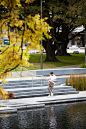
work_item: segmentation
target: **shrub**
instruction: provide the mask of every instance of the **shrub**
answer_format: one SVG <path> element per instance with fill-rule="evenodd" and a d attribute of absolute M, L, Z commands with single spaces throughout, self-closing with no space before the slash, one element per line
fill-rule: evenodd
<path fill-rule="evenodd" d="M 66 78 L 66 85 L 68 85 L 68 78 Z"/>
<path fill-rule="evenodd" d="M 79 68 L 86 68 L 86 64 L 84 63 L 80 65 Z"/>
<path fill-rule="evenodd" d="M 70 77 L 69 81 L 67 77 L 66 80 L 66 85 L 68 85 L 68 84 L 72 86 L 74 86 L 72 87 L 77 89 L 75 90 L 81 90 L 79 91 L 86 90 L 86 76 L 85 76 L 82 74 L 76 75 L 75 73 L 70 75 Z"/>
<path fill-rule="evenodd" d="M 76 90 L 78 90 L 79 84 L 78 83 L 78 79 L 76 79 Z"/>

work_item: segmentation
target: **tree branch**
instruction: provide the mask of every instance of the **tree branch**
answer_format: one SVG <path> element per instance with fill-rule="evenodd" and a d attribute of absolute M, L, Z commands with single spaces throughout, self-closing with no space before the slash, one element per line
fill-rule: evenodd
<path fill-rule="evenodd" d="M 71 40 L 75 38 L 76 36 L 85 31 L 85 28 L 84 30 L 79 32 L 73 36 L 74 37 L 67 39 L 70 40 Z"/>
<path fill-rule="evenodd" d="M 55 33 L 53 27 L 54 29 L 53 24 L 50 18 L 49 19 L 50 23 L 53 28 L 52 29 L 52 35 L 53 41 L 57 43 L 57 44 L 61 44 L 63 42 L 58 41 L 55 36 Z M 58 47 L 59 47 L 59 46 L 58 45 Z"/>

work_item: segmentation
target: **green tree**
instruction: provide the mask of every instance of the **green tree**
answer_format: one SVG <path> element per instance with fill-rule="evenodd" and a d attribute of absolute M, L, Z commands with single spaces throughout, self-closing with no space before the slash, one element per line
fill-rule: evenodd
<path fill-rule="evenodd" d="M 69 37 L 72 31 L 79 26 L 84 25 L 85 27 L 86 23 L 86 1 L 84 0 L 48 0 L 43 3 L 43 17 L 48 17 L 47 23 L 51 26 L 52 26 L 52 28 L 49 33 L 52 37 L 52 39 L 47 39 L 44 41 L 43 42 L 43 47 L 45 48 L 46 52 L 46 57 L 45 61 L 59 61 L 56 57 L 55 52 L 57 49 L 57 55 L 64 55 L 62 56 L 69 55 L 66 51 L 67 46 L 70 40 L 74 39 L 73 38 L 79 34 L 79 33 L 74 36 L 74 37 L 70 38 Z M 31 10 L 32 11 L 34 7 L 34 9 L 33 14 L 39 12 L 40 12 L 40 2 L 38 1 L 35 2 L 37 3 L 33 2 Z M 84 29 L 83 33 L 85 31 Z"/>

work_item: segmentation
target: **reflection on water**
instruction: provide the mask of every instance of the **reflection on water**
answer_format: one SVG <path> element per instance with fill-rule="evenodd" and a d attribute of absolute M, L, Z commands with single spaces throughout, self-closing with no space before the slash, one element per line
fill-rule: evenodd
<path fill-rule="evenodd" d="M 0 114 L 0 118 L 10 117 L 9 116 L 11 115 L 9 114 Z"/>
<path fill-rule="evenodd" d="M 81 102 L 79 103 L 74 103 L 62 104 L 47 106 L 44 108 L 40 109 L 28 110 L 18 111 L 17 114 L 13 114 L 7 115 L 9 114 L 0 115 L 0 129 L 85 129 L 86 127 L 86 102 Z"/>
<path fill-rule="evenodd" d="M 49 124 L 50 129 L 52 129 L 50 128 L 56 129 L 57 126 L 56 119 L 54 111 L 54 107 L 50 107 L 49 110 L 48 114 Z"/>

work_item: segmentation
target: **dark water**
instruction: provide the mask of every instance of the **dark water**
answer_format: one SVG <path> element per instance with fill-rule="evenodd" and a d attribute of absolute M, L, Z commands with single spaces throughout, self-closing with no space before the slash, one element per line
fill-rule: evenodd
<path fill-rule="evenodd" d="M 0 129 L 86 129 L 86 102 L 81 102 L 77 103 L 73 103 L 63 104 L 47 106 L 45 108 L 33 110 L 28 110 L 18 111 L 17 114 L 8 114 L 0 115 Z"/>

